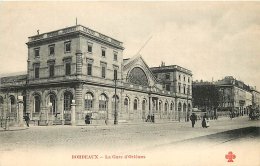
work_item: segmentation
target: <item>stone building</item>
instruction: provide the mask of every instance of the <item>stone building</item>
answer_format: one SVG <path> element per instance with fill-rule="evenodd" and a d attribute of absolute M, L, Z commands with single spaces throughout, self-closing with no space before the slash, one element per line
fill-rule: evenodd
<path fill-rule="evenodd" d="M 237 80 L 231 76 L 228 76 L 223 79 L 216 82 L 217 87 L 218 86 L 220 93 L 221 96 L 220 101 L 220 107 L 221 109 L 232 110 L 238 111 L 240 114 L 244 114 L 248 112 L 248 106 L 252 105 L 252 94 L 250 90 L 250 87 L 243 82 L 238 80 Z"/>
<path fill-rule="evenodd" d="M 190 112 L 192 111 L 192 72 L 189 70 L 179 66 L 175 65 L 165 66 L 165 65 L 164 61 L 161 66 L 157 67 L 152 67 L 151 69 L 153 73 L 158 80 L 162 85 L 164 91 L 168 91 L 176 95 L 175 100 L 175 110 L 177 110 L 177 115 L 174 117 L 179 120 L 184 119 L 187 121 L 189 121 Z"/>
<path fill-rule="evenodd" d="M 224 79 L 209 83 L 210 82 L 193 82 L 193 94 L 194 101 L 200 99 L 200 102 L 194 103 L 193 107 L 203 107 L 203 103 L 207 104 L 211 103 L 209 109 L 214 110 L 212 109 L 217 107 L 218 111 L 225 111 L 229 112 L 230 111 L 234 111 L 242 115 L 246 113 L 248 113 L 248 107 L 252 105 L 254 99 L 253 98 L 253 94 L 249 86 L 244 83 L 244 82 L 237 80 L 231 76 L 228 76 L 224 78 Z M 202 95 L 203 93 L 201 92 L 205 92 L 206 95 Z M 214 105 L 214 107 L 211 106 Z"/>
<path fill-rule="evenodd" d="M 260 109 L 260 92 L 256 90 L 256 86 L 255 88 L 251 87 L 252 99 L 252 105 L 256 108 Z"/>
<path fill-rule="evenodd" d="M 27 73 L 23 75 L 1 78 L 0 104 L 1 118 L 12 118 L 15 122 L 19 117 L 17 102 L 23 103 L 23 114 L 28 114 L 31 120 L 40 124 L 65 124 L 80 125 L 85 124 L 86 115 L 90 118 L 93 124 L 99 124 L 135 121 L 146 121 L 149 114 L 154 116 L 156 121 L 179 120 L 186 117 L 181 114 L 188 114 L 187 111 L 191 110 L 191 88 L 192 76 L 191 71 L 177 66 L 162 66 L 158 68 L 149 68 L 148 66 L 140 55 L 136 55 L 129 59 L 123 59 L 123 43 L 117 40 L 81 25 L 74 26 L 58 30 L 29 37 L 27 44 L 28 48 Z M 170 81 L 157 78 L 158 71 L 162 75 L 170 75 Z"/>

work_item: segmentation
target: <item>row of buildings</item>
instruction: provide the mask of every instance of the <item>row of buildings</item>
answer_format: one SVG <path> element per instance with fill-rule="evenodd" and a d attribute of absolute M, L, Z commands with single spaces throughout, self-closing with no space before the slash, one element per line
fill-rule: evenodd
<path fill-rule="evenodd" d="M 193 93 L 193 107 L 197 107 L 199 109 L 204 111 L 209 112 L 209 114 L 215 113 L 217 111 L 224 113 L 235 112 L 240 115 L 248 114 L 249 108 L 250 107 L 257 109 L 259 109 L 260 105 L 260 94 L 255 88 L 245 84 L 244 82 L 237 80 L 231 76 L 227 76 L 221 80 L 215 81 L 217 82 L 194 81 L 192 85 Z"/>
<path fill-rule="evenodd" d="M 134 122 L 135 121 L 147 121 L 149 117 L 153 117 L 157 121 L 188 121 L 190 115 L 193 107 L 196 107 L 204 111 L 213 112 L 210 110 L 226 111 L 226 112 L 234 110 L 245 113 L 250 105 L 259 108 L 260 100 L 260 93 L 255 89 L 231 77 L 227 77 L 222 80 L 215 82 L 193 82 L 192 71 L 176 65 L 172 65 L 166 66 L 164 62 L 158 67 L 149 67 L 144 60 L 139 54 L 127 59 L 123 58 L 124 47 L 122 42 L 84 26 L 80 25 L 69 27 L 29 37 L 27 44 L 28 49 L 27 68 L 27 74 L 5 77 L 1 77 L 0 94 L 0 119 L 8 119 L 13 123 L 22 122 L 22 116 L 27 114 L 31 120 L 40 124 L 65 124 L 80 125 L 85 124 L 86 116 L 95 124 Z"/>
<path fill-rule="evenodd" d="M 149 67 L 140 55 L 136 55 L 128 59 L 123 58 L 124 47 L 122 42 L 84 26 L 79 25 L 61 29 L 29 37 L 29 41 L 26 43 L 28 47 L 27 74 L 1 78 L 0 97 L 0 115 L 2 119 L 8 118 L 15 123 L 21 120 L 21 116 L 27 114 L 32 121 L 38 122 L 38 124 L 65 124 L 80 125 L 85 124 L 86 115 L 91 119 L 92 123 L 98 124 L 113 123 L 121 123 L 135 121 L 146 121 L 148 117 L 152 116 L 158 121 L 179 120 L 177 121 L 187 120 L 192 109 L 192 72 L 182 67 L 175 65 L 165 66 L 163 62 L 160 67 Z"/>

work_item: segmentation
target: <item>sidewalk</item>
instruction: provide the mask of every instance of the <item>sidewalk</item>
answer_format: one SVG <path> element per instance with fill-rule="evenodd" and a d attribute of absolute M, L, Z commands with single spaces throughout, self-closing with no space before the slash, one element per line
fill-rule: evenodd
<path fill-rule="evenodd" d="M 6 129 L 5 129 L 1 127 L 0 128 L 0 132 L 5 132 L 12 131 L 16 131 L 25 130 L 29 128 L 24 126 L 23 127 L 15 126 L 10 126 Z"/>

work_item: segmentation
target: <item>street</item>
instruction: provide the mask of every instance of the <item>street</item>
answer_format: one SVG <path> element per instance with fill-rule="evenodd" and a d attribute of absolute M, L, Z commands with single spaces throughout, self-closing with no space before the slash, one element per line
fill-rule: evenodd
<path fill-rule="evenodd" d="M 229 150 L 236 149 L 236 153 L 243 152 L 248 148 L 252 148 L 258 155 L 260 150 L 256 151 L 259 146 L 260 136 L 260 126 L 259 121 L 249 121 L 247 117 L 239 117 L 232 120 L 225 118 L 210 121 L 210 128 L 202 128 L 200 120 L 195 124 L 195 128 L 191 128 L 191 122 L 177 122 L 156 124 L 150 123 L 144 123 L 127 125 L 95 126 L 32 126 L 19 130 L 2 131 L 0 131 L 1 153 L 2 161 L 7 161 L 11 154 L 19 154 L 23 157 L 26 151 L 31 156 L 38 154 L 42 157 L 50 158 L 50 154 L 60 159 L 66 157 L 71 159 L 71 155 L 84 154 L 98 154 L 100 158 L 98 163 L 91 160 L 94 164 L 101 164 L 100 162 L 106 163 L 110 156 L 117 155 L 119 159 L 121 154 L 136 154 L 136 157 L 144 156 L 148 159 L 129 160 L 137 163 L 145 161 L 149 163 L 152 161 L 158 161 L 154 157 L 160 155 L 160 164 L 164 161 L 168 161 L 173 158 L 168 155 L 175 156 L 174 161 L 181 165 L 178 155 L 183 157 L 188 154 L 190 155 L 190 160 L 180 160 L 183 161 L 193 161 L 192 156 L 197 155 L 201 155 L 206 152 L 207 154 L 214 149 L 216 154 L 220 152 L 224 149 L 223 153 L 227 153 Z M 223 162 L 226 162 L 225 158 L 221 155 Z M 201 157 L 194 157 L 198 160 L 201 161 Z M 69 160 L 67 164 L 74 161 L 79 162 L 74 159 L 73 161 Z M 245 147 L 242 151 L 238 148 Z M 40 160 L 38 155 L 35 160 Z M 113 162 L 116 159 L 111 159 Z M 126 160 L 119 160 L 122 162 Z"/>

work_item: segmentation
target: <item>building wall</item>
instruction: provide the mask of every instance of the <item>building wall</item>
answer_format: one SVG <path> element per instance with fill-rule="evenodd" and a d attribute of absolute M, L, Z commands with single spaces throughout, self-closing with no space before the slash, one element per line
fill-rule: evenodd
<path fill-rule="evenodd" d="M 14 87 L 12 92 L 9 87 L 15 85 L 12 83 L 6 87 L 1 87 L 0 108 L 5 113 L 9 111 L 17 112 L 16 105 L 17 96 L 24 96 L 24 106 L 27 110 L 23 113 L 28 113 L 32 121 L 46 121 L 46 123 L 52 123 L 55 121 L 61 121 L 66 124 L 70 124 L 71 120 L 71 109 L 65 110 L 65 104 L 70 107 L 73 99 L 75 100 L 76 120 L 76 124 L 84 124 L 86 115 L 91 115 L 93 123 L 113 123 L 115 112 L 114 99 L 115 91 L 114 70 L 118 70 L 118 75 L 117 88 L 119 121 L 145 121 L 149 115 L 154 115 L 156 120 L 177 120 L 186 119 L 192 107 L 191 99 L 184 95 L 182 91 L 176 93 L 171 85 L 171 91 L 167 92 L 159 82 L 155 79 L 153 74 L 141 57 L 133 58 L 128 63 L 123 64 L 123 48 L 120 42 L 94 31 L 89 32 L 86 27 L 76 26 L 30 37 L 28 44 L 28 67 L 27 76 L 24 80 L 24 86 Z M 129 82 L 129 75 L 134 68 L 140 68 L 145 74 L 148 80 L 147 85 L 139 85 Z M 106 110 L 100 110 L 100 96 L 104 94 L 106 97 Z M 71 74 L 65 77 L 65 63 L 69 60 L 71 63 Z M 86 109 L 85 104 L 87 99 L 86 94 L 91 94 L 92 107 Z M 173 85 L 177 80 L 178 74 L 170 72 L 170 84 Z M 49 74 L 49 67 L 50 63 L 54 63 L 55 73 L 52 78 Z M 102 64 L 106 64 L 106 78 L 101 78 L 101 68 Z M 13 108 L 8 108 L 8 97 L 14 96 Z M 87 75 L 87 67 L 88 63 L 92 63 L 92 75 Z M 35 65 L 39 63 L 39 78 L 35 78 Z M 71 45 L 69 53 L 65 51 L 65 45 L 68 41 Z M 49 48 L 54 46 L 54 54 L 50 55 Z M 39 49 L 39 56 L 35 57 L 35 49 Z M 185 81 L 181 78 L 180 83 L 187 84 L 187 76 Z M 92 52 L 87 51 L 89 43 L 92 47 Z M 102 57 L 102 49 L 105 49 L 106 57 Z M 127 109 L 124 102 L 126 98 L 129 103 Z M 64 100 L 68 94 L 71 94 L 71 98 Z M 137 102 L 137 109 L 134 108 L 135 99 Z M 114 59 L 114 54 L 117 54 L 117 60 Z M 91 33 L 91 35 L 85 33 Z"/>
<path fill-rule="evenodd" d="M 63 77 L 65 74 L 65 68 L 64 59 L 70 57 L 72 61 L 71 62 L 71 75 L 77 74 L 76 73 L 76 56 L 75 56 L 77 48 L 78 42 L 78 38 L 74 37 L 68 37 L 64 39 L 61 39 L 57 41 L 56 40 L 47 42 L 41 42 L 33 45 L 29 45 L 28 48 L 28 61 L 29 59 L 28 65 L 29 75 L 29 79 L 34 79 L 34 64 L 36 63 L 40 63 L 40 78 L 49 78 L 49 69 L 48 60 L 54 60 L 55 62 L 55 77 Z M 71 51 L 69 52 L 65 52 L 64 43 L 66 42 L 71 42 Z M 53 55 L 49 55 L 49 46 L 51 45 L 55 45 L 55 54 Z M 40 52 L 39 51 L 40 56 L 39 57 L 35 57 L 35 51 L 33 51 L 37 48 L 39 48 Z"/>
<path fill-rule="evenodd" d="M 253 105 L 255 105 L 258 109 L 260 106 L 260 93 L 257 91 L 253 90 L 252 93 L 252 101 Z"/>

